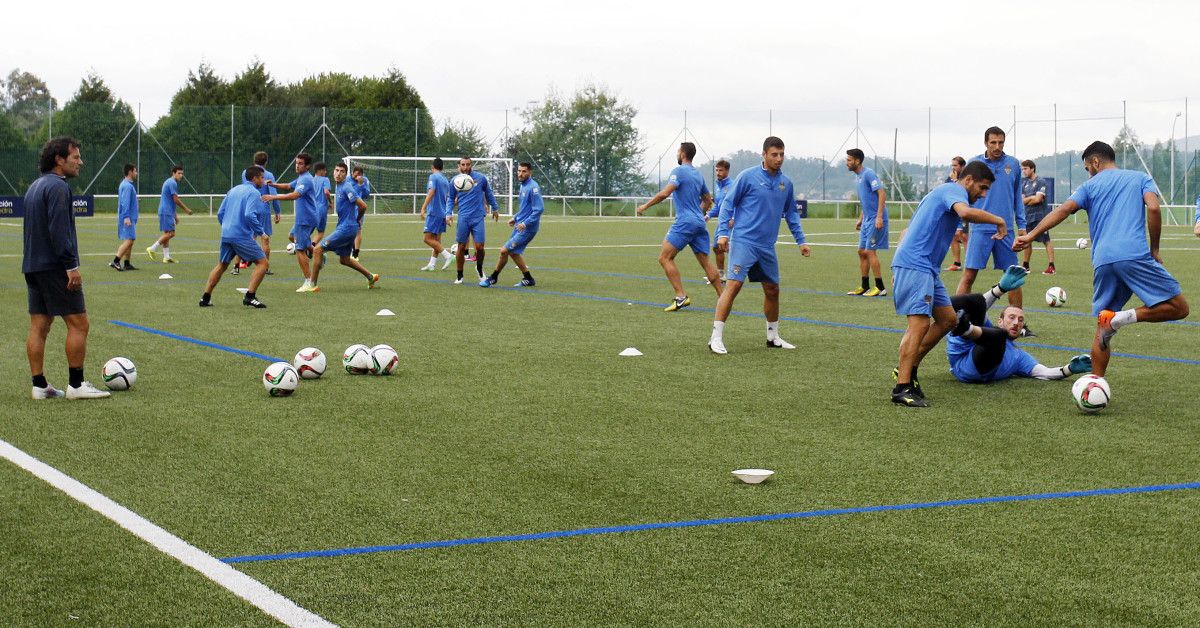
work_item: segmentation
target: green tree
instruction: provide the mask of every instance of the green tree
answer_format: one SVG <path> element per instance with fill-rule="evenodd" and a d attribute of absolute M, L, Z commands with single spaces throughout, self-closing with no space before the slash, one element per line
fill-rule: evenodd
<path fill-rule="evenodd" d="M 547 191 L 556 194 L 595 194 L 601 196 L 643 193 L 646 184 L 640 171 L 640 156 L 643 149 L 641 135 L 632 122 L 638 111 L 632 104 L 622 102 L 604 87 L 592 84 L 580 89 L 569 100 L 551 91 L 539 106 L 521 111 L 526 126 L 511 137 L 507 152 L 516 159 L 530 159 L 539 167 L 542 176 L 539 180 Z"/>
<path fill-rule="evenodd" d="M 31 136 L 47 119 L 49 110 L 57 109 L 57 101 L 52 98 L 45 82 L 33 74 L 15 68 L 0 83 L 0 97 L 5 112 L 9 115 L 12 125 L 25 136 Z M 47 138 L 41 138 L 41 142 Z"/>
<path fill-rule="evenodd" d="M 434 151 L 437 155 L 454 158 L 463 156 L 480 157 L 489 157 L 489 142 L 478 127 L 469 123 L 452 121 L 447 123 L 442 131 L 438 134 Z"/>
<path fill-rule="evenodd" d="M 10 115 L 0 113 L 0 151 L 11 151 L 20 150 L 26 147 L 26 136 L 17 129 L 10 119 Z"/>
<path fill-rule="evenodd" d="M 99 75 L 92 70 L 82 80 L 76 92 L 60 111 L 56 111 L 53 116 L 53 134 L 58 135 L 70 135 L 79 141 L 85 153 L 85 166 L 78 179 L 72 182 L 82 190 L 97 174 L 114 170 L 119 172 L 123 161 L 134 161 L 136 149 L 133 142 L 122 143 L 136 123 L 136 117 L 130 105 L 116 98 L 110 89 Z M 50 131 L 48 120 L 37 132 L 36 137 L 48 136 Z"/>

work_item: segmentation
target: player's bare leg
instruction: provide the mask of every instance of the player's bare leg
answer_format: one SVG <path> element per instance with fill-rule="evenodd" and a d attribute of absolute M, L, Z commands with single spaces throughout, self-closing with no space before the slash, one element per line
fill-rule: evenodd
<path fill-rule="evenodd" d="M 1143 306 L 1119 312 L 1104 310 L 1099 314 L 1097 329 L 1092 348 L 1093 373 L 1103 378 L 1111 355 L 1110 340 L 1119 328 L 1137 322 L 1167 322 L 1186 318 L 1190 313 L 1190 307 L 1183 295 L 1179 294 L 1166 301 L 1150 306 Z"/>
<path fill-rule="evenodd" d="M 977 275 L 978 270 L 963 267 L 962 275 L 955 292 L 956 295 L 969 294 Z"/>
<path fill-rule="evenodd" d="M 704 271 L 707 279 L 710 284 L 714 289 L 718 297 L 720 297 L 722 290 L 719 271 L 707 254 L 697 253 L 695 255 L 700 265 Z"/>
<path fill-rule="evenodd" d="M 721 355 L 728 353 L 723 343 L 723 334 L 724 326 L 732 309 L 733 303 L 743 286 L 743 282 L 730 279 L 726 283 L 718 299 L 716 308 L 712 334 L 708 346 L 713 353 Z"/>
<path fill-rule="evenodd" d="M 685 295 L 679 271 L 675 262 L 675 258 L 680 251 L 668 242 L 664 241 L 658 259 L 658 261 L 663 269 L 670 284 L 677 298 L 683 298 Z"/>

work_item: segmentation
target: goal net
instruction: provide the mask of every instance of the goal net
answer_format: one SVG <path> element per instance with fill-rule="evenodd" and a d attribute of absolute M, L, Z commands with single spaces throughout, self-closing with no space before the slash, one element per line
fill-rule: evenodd
<path fill-rule="evenodd" d="M 351 173 L 354 167 L 361 167 L 372 186 L 371 198 L 366 200 L 370 212 L 395 214 L 418 213 L 427 193 L 426 187 L 429 175 L 433 173 L 432 168 L 433 157 L 395 156 L 351 156 L 343 159 Z M 473 158 L 473 171 L 487 177 L 502 213 L 512 216 L 514 203 L 513 188 L 515 173 L 512 158 Z M 443 157 L 444 166 L 443 175 L 449 179 L 458 173 L 458 157 Z"/>

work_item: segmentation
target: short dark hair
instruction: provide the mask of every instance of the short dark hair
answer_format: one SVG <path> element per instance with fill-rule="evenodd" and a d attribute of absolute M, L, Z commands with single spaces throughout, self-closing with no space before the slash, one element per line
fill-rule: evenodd
<path fill-rule="evenodd" d="M 728 170 L 731 166 L 729 161 L 725 159 L 719 159 L 715 164 L 715 168 L 724 168 Z"/>
<path fill-rule="evenodd" d="M 993 126 L 988 128 L 985 132 L 984 138 L 986 143 L 989 137 L 993 135 L 998 135 L 1003 138 L 1007 136 L 1004 130 L 996 126 Z"/>
<path fill-rule="evenodd" d="M 173 176 L 176 172 L 180 172 L 184 169 L 182 165 L 173 165 L 171 169 L 171 173 Z"/>
<path fill-rule="evenodd" d="M 263 176 L 265 172 L 263 168 L 257 165 L 253 165 L 246 168 L 244 175 L 248 182 L 249 181 L 258 176 Z"/>
<path fill-rule="evenodd" d="M 459 162 L 464 161 L 473 162 L 472 158 L 468 156 L 463 156 L 459 158 Z"/>
<path fill-rule="evenodd" d="M 533 165 L 529 162 L 519 162 L 518 167 L 523 167 L 531 171 L 533 170 Z"/>
<path fill-rule="evenodd" d="M 303 164 L 307 167 L 312 164 L 312 156 L 307 153 L 301 153 L 296 156 L 295 160 Z"/>
<path fill-rule="evenodd" d="M 771 148 L 785 148 L 783 140 L 775 136 L 768 136 L 763 143 L 763 152 L 765 152 Z"/>
<path fill-rule="evenodd" d="M 1037 170 L 1036 163 L 1031 160 L 1027 159 L 1022 161 L 1020 165 L 1023 167 L 1027 167 L 1035 171 Z"/>
<path fill-rule="evenodd" d="M 123 172 L 124 176 L 128 176 L 131 172 L 137 169 L 136 165 L 130 163 L 126 163 L 123 168 Z"/>
<path fill-rule="evenodd" d="M 80 148 L 79 142 L 72 137 L 68 136 L 63 136 L 48 140 L 43 146 L 39 156 L 39 171 L 43 173 L 52 171 L 57 164 L 56 157 L 68 158 L 71 148 Z"/>
<path fill-rule="evenodd" d="M 966 160 L 961 156 L 956 156 L 952 158 L 952 162 L 960 166 L 966 166 Z"/>
<path fill-rule="evenodd" d="M 1084 151 L 1081 158 L 1083 161 L 1087 161 L 1090 157 L 1095 156 L 1106 162 L 1115 162 L 1116 158 L 1114 149 L 1107 143 L 1100 141 L 1095 141 L 1088 146 Z"/>
<path fill-rule="evenodd" d="M 268 161 L 268 154 L 264 151 L 258 151 L 254 153 L 252 158 L 253 164 L 260 166 L 265 166 Z"/>
<path fill-rule="evenodd" d="M 334 167 L 334 170 L 341 169 L 346 172 L 347 168 L 347 167 L 344 162 L 337 162 Z M 324 164 L 319 164 L 322 165 Z"/>
<path fill-rule="evenodd" d="M 680 148 L 684 153 L 686 159 L 690 161 L 695 157 L 697 150 L 696 145 L 691 142 L 683 142 L 680 144 Z"/>
<path fill-rule="evenodd" d="M 357 174 L 361 174 L 365 171 L 363 171 L 363 167 L 359 165 L 355 165 L 351 171 L 352 174 L 357 173 Z"/>
<path fill-rule="evenodd" d="M 327 165 L 323 162 L 318 162 L 313 165 L 312 169 L 315 173 L 323 170 L 327 170 Z"/>
<path fill-rule="evenodd" d="M 439 157 L 435 157 L 432 162 L 432 166 L 434 170 L 440 171 L 444 169 L 444 164 L 443 160 Z M 355 167 L 359 170 L 362 169 L 359 167 Z"/>
<path fill-rule="evenodd" d="M 846 151 L 846 154 L 851 157 L 853 157 L 861 162 L 865 161 L 865 154 L 861 149 L 857 148 L 853 148 Z"/>
<path fill-rule="evenodd" d="M 991 169 L 982 161 L 973 161 L 966 165 L 960 175 L 960 180 L 964 177 L 970 176 L 975 180 L 993 182 L 995 181 L 995 176 Z"/>

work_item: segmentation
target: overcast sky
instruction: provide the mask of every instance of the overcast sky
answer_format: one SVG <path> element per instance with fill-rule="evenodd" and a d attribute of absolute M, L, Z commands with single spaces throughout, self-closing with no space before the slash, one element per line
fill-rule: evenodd
<path fill-rule="evenodd" d="M 525 107 L 554 88 L 567 93 L 589 82 L 602 83 L 639 108 L 638 125 L 645 133 L 648 165 L 677 141 L 687 109 L 689 134 L 710 157 L 758 145 L 769 130 L 786 139 L 789 154 L 832 155 L 846 139 L 891 155 L 896 128 L 900 158 L 944 164 L 950 153 L 981 153 L 983 129 L 993 124 L 1012 129 L 1016 105 L 1016 154 L 1050 153 L 1054 144 L 1052 103 L 1059 103 L 1058 118 L 1110 118 L 1060 123 L 1057 141 L 1061 150 L 1116 136 L 1126 99 L 1130 124 L 1145 140 L 1166 139 L 1186 96 L 1192 98 L 1186 121 L 1193 136 L 1200 127 L 1200 47 L 1195 44 L 1200 8 L 1196 2 L 787 2 L 459 2 L 408 3 L 154 2 L 127 0 L 121 3 L 63 2 L 9 24 L 0 56 L 0 73 L 18 67 L 44 78 L 59 101 L 65 103 L 89 68 L 99 73 L 121 99 L 140 106 L 148 124 L 167 112 L 171 96 L 202 61 L 230 79 L 257 56 L 280 83 L 327 70 L 377 76 L 393 65 L 405 74 L 438 119 L 474 121 L 489 136 L 503 131 L 505 110 Z M 58 45 L 47 42 L 50 29 L 68 36 Z M 855 108 L 861 108 L 861 131 L 855 139 Z M 1183 137 L 1185 117 L 1176 122 L 1176 137 Z"/>

